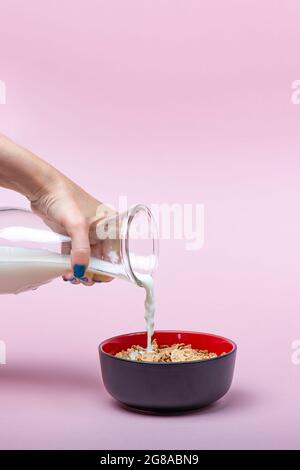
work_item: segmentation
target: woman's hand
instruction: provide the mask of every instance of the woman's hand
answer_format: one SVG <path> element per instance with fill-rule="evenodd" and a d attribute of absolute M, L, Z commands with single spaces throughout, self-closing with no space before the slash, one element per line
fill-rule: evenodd
<path fill-rule="evenodd" d="M 89 232 L 91 224 L 96 220 L 100 220 L 113 214 L 113 211 L 90 195 L 77 185 L 62 175 L 58 174 L 49 184 L 43 186 L 39 192 L 31 202 L 31 207 L 32 211 L 39 215 L 50 228 L 57 233 L 66 234 L 70 236 L 72 240 L 72 244 L 63 243 L 63 254 L 71 253 L 71 260 L 72 270 L 63 276 L 65 280 L 69 280 L 74 284 L 81 282 L 86 285 L 91 285 L 95 282 L 107 281 L 112 279 L 106 276 L 94 275 L 91 273 L 86 273 L 86 269 L 89 263 L 89 258 L 92 253 L 96 257 L 101 242 L 95 245 L 90 246 Z"/>
<path fill-rule="evenodd" d="M 100 220 L 114 214 L 112 210 L 101 203 L 49 164 L 32 153 L 16 144 L 4 136 L 0 134 L 0 186 L 15 190 L 26 196 L 29 200 L 33 211 L 41 217 L 50 228 L 59 233 L 69 235 L 71 239 L 71 245 L 63 243 L 63 253 L 71 253 L 71 269 L 64 278 L 74 283 L 82 282 L 86 285 L 92 285 L 94 281 L 106 281 L 112 279 L 105 276 L 93 275 L 85 272 L 88 265 L 91 253 L 97 256 L 102 243 L 90 246 L 89 231 L 91 224 L 96 220 Z"/>

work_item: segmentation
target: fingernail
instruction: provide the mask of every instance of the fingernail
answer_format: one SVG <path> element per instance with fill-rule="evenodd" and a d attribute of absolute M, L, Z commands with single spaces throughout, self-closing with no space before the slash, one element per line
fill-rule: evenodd
<path fill-rule="evenodd" d="M 74 275 L 74 276 L 78 278 L 82 278 L 84 276 L 85 270 L 85 265 L 75 264 L 73 269 Z"/>
<path fill-rule="evenodd" d="M 85 282 L 89 282 L 89 279 L 86 277 L 81 277 L 81 279 L 80 280 Z"/>
<path fill-rule="evenodd" d="M 69 282 L 73 282 L 75 279 L 75 277 L 73 277 L 66 280 Z"/>

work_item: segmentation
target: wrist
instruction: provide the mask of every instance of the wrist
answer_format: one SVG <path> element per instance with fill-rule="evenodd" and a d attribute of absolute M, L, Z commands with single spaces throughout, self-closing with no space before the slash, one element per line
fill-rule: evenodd
<path fill-rule="evenodd" d="M 37 167 L 34 175 L 31 181 L 27 180 L 26 184 L 26 188 L 23 189 L 23 193 L 32 204 L 37 201 L 44 196 L 58 192 L 66 185 L 65 181 L 65 177 L 57 170 L 50 165 L 42 161 L 41 160 L 41 164 Z"/>
<path fill-rule="evenodd" d="M 63 176 L 53 167 L 26 149 L 16 144 L 6 137 L 0 134 L 0 186 L 17 191 L 25 196 L 31 202 L 38 198 L 40 194 L 47 191 L 47 187 L 55 185 Z"/>

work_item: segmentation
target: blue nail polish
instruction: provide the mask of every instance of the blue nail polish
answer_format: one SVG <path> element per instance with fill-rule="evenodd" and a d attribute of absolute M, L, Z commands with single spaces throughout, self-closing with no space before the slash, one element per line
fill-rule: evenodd
<path fill-rule="evenodd" d="M 73 269 L 74 275 L 74 276 L 78 278 L 82 278 L 84 276 L 85 270 L 85 265 L 83 265 L 75 264 Z"/>

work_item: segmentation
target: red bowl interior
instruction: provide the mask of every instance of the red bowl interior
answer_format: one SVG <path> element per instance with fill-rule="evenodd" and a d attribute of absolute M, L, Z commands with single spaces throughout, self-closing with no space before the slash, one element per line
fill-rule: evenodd
<path fill-rule="evenodd" d="M 236 347 L 235 343 L 228 339 L 223 337 L 207 333 L 183 331 L 156 331 L 154 334 L 152 339 L 156 339 L 159 346 L 166 345 L 171 345 L 175 343 L 180 343 L 191 344 L 192 347 L 196 349 L 204 349 L 217 354 L 232 352 Z M 100 345 L 100 349 L 104 352 L 113 355 L 134 345 L 139 345 L 146 348 L 147 337 L 146 332 L 138 332 L 117 336 L 103 341 Z"/>

